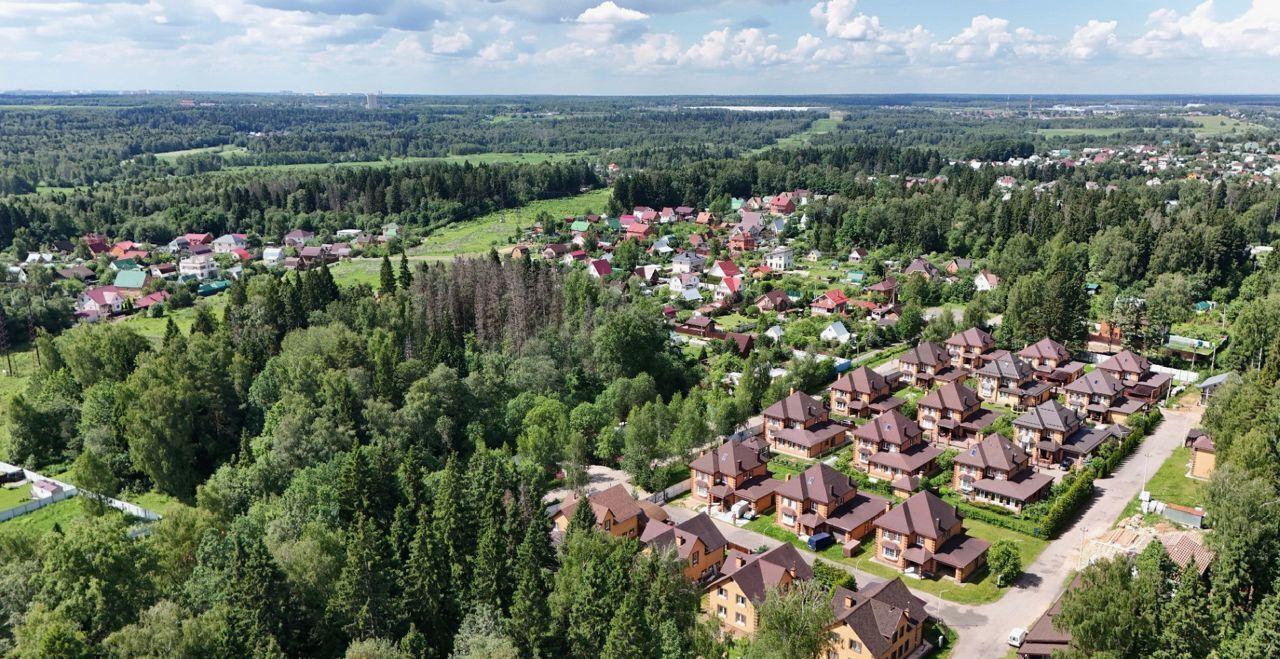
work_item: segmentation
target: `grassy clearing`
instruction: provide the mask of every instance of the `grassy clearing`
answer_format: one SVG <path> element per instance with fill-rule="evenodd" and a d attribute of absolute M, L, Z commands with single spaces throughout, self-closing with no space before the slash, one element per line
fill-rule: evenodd
<path fill-rule="evenodd" d="M 30 485 L 25 483 L 15 487 L 10 487 L 0 488 L 0 511 L 14 508 L 31 500 L 30 493 Z"/>
<path fill-rule="evenodd" d="M 374 161 L 360 161 L 321 163 L 305 163 L 270 165 L 252 165 L 228 167 L 214 173 L 309 171 L 326 169 L 332 167 L 387 167 L 429 162 L 457 164 L 469 162 L 474 165 L 485 164 L 535 164 L 576 159 L 589 156 L 584 152 L 556 153 L 487 153 L 438 157 L 417 157 L 387 158 Z"/>
<path fill-rule="evenodd" d="M 1191 507 L 1201 506 L 1204 502 L 1204 490 L 1207 483 L 1186 476 L 1191 458 L 1191 449 L 1187 447 L 1178 447 L 1172 454 L 1156 471 L 1149 480 L 1145 488 L 1155 500 Z M 1140 504 L 1136 496 L 1129 503 L 1121 514 L 1121 520 L 1138 513 Z"/>
<path fill-rule="evenodd" d="M 1237 120 L 1233 118 L 1221 115 L 1214 115 L 1210 116 L 1189 116 L 1184 118 L 1200 126 L 1194 131 L 1197 137 L 1210 137 L 1217 136 L 1250 130 L 1265 130 L 1264 127 Z"/>
<path fill-rule="evenodd" d="M 420 245 L 409 250 L 410 256 L 452 257 L 459 255 L 486 253 L 490 248 L 506 245 L 517 229 L 530 226 L 538 214 L 545 212 L 554 217 L 563 217 L 582 214 L 588 210 L 599 213 L 603 211 L 611 195 L 611 190 L 606 188 L 564 198 L 535 201 L 520 208 L 497 211 L 473 220 L 448 225 L 435 231 Z"/>
<path fill-rule="evenodd" d="M 241 155 L 245 155 L 249 153 L 244 147 L 233 145 L 217 145 L 215 146 L 203 147 L 165 152 L 158 153 L 154 154 L 157 159 L 172 162 L 182 157 L 204 154 L 216 154 L 220 155 L 224 158 Z"/>
<path fill-rule="evenodd" d="M 227 303 L 227 295 L 219 294 L 198 300 L 196 306 L 169 312 L 164 317 L 154 318 L 144 313 L 137 313 L 118 322 L 157 344 L 162 341 L 166 330 L 168 320 L 171 316 L 182 333 L 188 334 L 196 314 L 197 307 L 202 305 L 207 306 L 212 310 L 216 318 L 221 319 L 222 311 Z"/>
<path fill-rule="evenodd" d="M 828 117 L 815 120 L 806 130 L 776 140 L 773 145 L 768 146 L 753 150 L 752 153 L 757 153 L 770 148 L 780 147 L 784 148 L 808 145 L 814 136 L 828 134 L 836 130 L 843 119 L 843 114 L 835 117 Z"/>
<path fill-rule="evenodd" d="M 50 530 L 57 525 L 65 528 L 72 521 L 87 515 L 81 502 L 75 496 L 0 523 L 3 528 L 22 531 L 28 531 L 42 534 Z"/>
<path fill-rule="evenodd" d="M 935 649 L 924 657 L 926 659 L 948 659 L 951 655 L 958 639 L 958 634 L 952 629 L 939 620 L 933 620 L 925 625 L 923 632 L 924 639 L 933 644 Z M 939 636 L 944 640 L 939 644 Z"/>

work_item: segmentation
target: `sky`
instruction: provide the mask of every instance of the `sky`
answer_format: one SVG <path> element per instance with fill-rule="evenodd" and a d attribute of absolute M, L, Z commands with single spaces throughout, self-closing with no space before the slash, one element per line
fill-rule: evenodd
<path fill-rule="evenodd" d="M 369 92 L 432 94 L 701 94 L 921 93 L 1280 94 L 1280 0 L 0 0 L 0 89 Z"/>

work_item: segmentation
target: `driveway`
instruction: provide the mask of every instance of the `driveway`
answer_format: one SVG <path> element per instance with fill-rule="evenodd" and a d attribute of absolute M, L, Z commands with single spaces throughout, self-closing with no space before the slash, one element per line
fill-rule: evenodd
<path fill-rule="evenodd" d="M 959 658 L 1004 657 L 1010 649 L 1006 641 L 1008 632 L 1015 627 L 1029 628 L 1060 594 L 1076 566 L 1086 541 L 1109 530 L 1127 505 L 1141 490 L 1147 479 L 1182 443 L 1188 431 L 1199 423 L 1202 408 L 1166 410 L 1163 424 L 1110 477 L 1096 481 L 1097 493 L 1077 520 L 1042 552 L 1008 593 L 997 602 L 983 605 L 960 605 L 917 590 L 912 592 L 924 600 L 928 611 L 959 633 L 959 639 L 952 656 Z M 772 549 L 782 543 L 767 536 L 731 525 L 716 519 L 715 523 L 729 542 L 753 549 L 762 545 Z M 839 563 L 828 563 L 854 574 L 860 585 L 884 579 Z M 685 507 L 668 505 L 665 509 L 677 523 L 695 514 Z M 806 550 L 801 551 L 811 563 L 817 556 Z"/>

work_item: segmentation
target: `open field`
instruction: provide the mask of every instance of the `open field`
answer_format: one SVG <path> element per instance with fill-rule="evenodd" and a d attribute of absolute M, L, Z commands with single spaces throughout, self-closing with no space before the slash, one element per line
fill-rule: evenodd
<path fill-rule="evenodd" d="M 485 164 L 535 164 L 587 157 L 589 154 L 578 152 L 570 153 L 487 153 L 438 157 L 416 157 L 390 158 L 373 161 L 355 161 L 347 162 L 233 166 L 211 173 L 272 172 L 321 170 L 331 167 L 354 167 L 365 166 L 380 167 L 397 166 L 430 162 L 457 164 L 469 162 L 474 165 Z"/>
<path fill-rule="evenodd" d="M 158 153 L 155 154 L 156 158 L 162 160 L 170 162 L 174 161 L 181 157 L 205 154 L 217 154 L 226 157 L 248 154 L 248 150 L 243 147 L 232 145 L 219 145 L 215 146 L 196 148 Z"/>
<path fill-rule="evenodd" d="M 839 115 L 839 118 L 829 117 L 817 119 L 805 130 L 779 139 L 772 145 L 753 150 L 752 153 L 757 153 L 769 148 L 782 147 L 793 147 L 807 145 L 814 136 L 831 133 L 836 130 L 839 123 L 843 120 L 843 115 Z"/>
<path fill-rule="evenodd" d="M 52 529 L 56 525 L 64 527 L 72 521 L 86 515 L 82 502 L 76 496 L 44 507 L 30 513 L 13 518 L 0 523 L 0 528 L 8 530 L 14 529 L 42 533 Z"/>
<path fill-rule="evenodd" d="M 1219 136 L 1235 132 L 1243 132 L 1251 129 L 1266 130 L 1263 127 L 1220 115 L 1210 116 L 1190 116 L 1184 118 L 1201 126 L 1194 132 L 1198 137 L 1208 137 Z"/>
<path fill-rule="evenodd" d="M 195 317 L 197 306 L 203 305 L 210 307 L 217 319 L 221 321 L 222 311 L 227 302 L 227 296 L 223 293 L 206 298 L 198 298 L 196 306 L 167 312 L 165 316 L 157 318 L 152 318 L 141 312 L 135 314 L 117 322 L 132 329 L 155 343 L 162 341 L 166 330 L 168 320 L 171 316 L 183 334 L 188 334 Z"/>
<path fill-rule="evenodd" d="M 423 256 L 450 257 L 459 255 L 485 253 L 492 247 L 506 246 L 508 238 L 514 235 L 517 229 L 527 227 L 532 224 L 536 216 L 544 212 L 554 217 L 577 215 L 589 210 L 599 213 L 603 211 L 611 194 L 611 189 L 605 188 L 570 197 L 536 201 L 519 208 L 494 212 L 473 220 L 451 224 L 437 230 L 427 237 L 423 244 L 408 250 L 410 256 Z"/>
<path fill-rule="evenodd" d="M 1191 457 L 1191 449 L 1187 447 L 1177 447 L 1171 455 L 1151 476 L 1145 487 L 1153 499 L 1163 502 L 1192 507 L 1202 506 L 1206 482 L 1186 477 Z M 1139 511 L 1139 499 L 1135 496 L 1125 508 L 1120 519 L 1126 519 Z M 1140 455 L 1135 459 L 1142 459 Z"/>

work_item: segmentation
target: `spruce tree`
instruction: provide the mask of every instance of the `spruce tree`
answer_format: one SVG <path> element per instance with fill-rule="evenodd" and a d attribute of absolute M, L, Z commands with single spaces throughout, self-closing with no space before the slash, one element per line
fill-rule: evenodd
<path fill-rule="evenodd" d="M 382 637 L 397 625 L 397 607 L 393 606 L 389 547 L 384 534 L 371 515 L 359 514 L 345 536 L 346 558 L 328 603 L 328 613 L 333 624 L 337 625 L 353 640 Z"/>
<path fill-rule="evenodd" d="M 550 591 L 549 571 L 553 566 L 553 555 L 549 537 L 549 527 L 540 516 L 528 524 L 524 537 L 518 549 L 514 566 L 515 592 L 512 599 L 509 617 L 511 621 L 510 632 L 522 655 L 536 658 L 554 656 L 549 625 L 550 613 L 547 601 Z"/>
<path fill-rule="evenodd" d="M 384 254 L 382 261 L 380 273 L 380 285 L 379 292 L 384 295 L 394 293 L 396 289 L 396 280 L 392 266 L 388 256 Z"/>
<path fill-rule="evenodd" d="M 644 609 L 641 603 L 641 596 L 637 589 L 632 588 L 623 598 L 621 605 L 614 613 L 604 645 L 600 656 L 606 659 L 627 659 L 650 656 L 648 627 L 645 623 Z"/>
<path fill-rule="evenodd" d="M 1194 561 L 1184 569 L 1178 588 L 1165 610 L 1162 619 L 1162 625 L 1158 639 L 1158 648 L 1153 654 L 1153 659 L 1192 659 L 1209 656 L 1215 645 L 1214 632 L 1216 626 L 1209 610 L 1205 605 L 1207 593 L 1203 582 Z"/>
<path fill-rule="evenodd" d="M 407 253 L 402 250 L 399 271 L 399 285 L 401 289 L 408 290 L 411 286 L 413 281 L 413 277 L 407 257 Z"/>
<path fill-rule="evenodd" d="M 596 518 L 585 491 L 581 491 L 575 494 L 577 504 L 569 519 L 566 531 L 566 535 L 580 531 L 590 531 L 596 528 Z"/>

